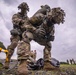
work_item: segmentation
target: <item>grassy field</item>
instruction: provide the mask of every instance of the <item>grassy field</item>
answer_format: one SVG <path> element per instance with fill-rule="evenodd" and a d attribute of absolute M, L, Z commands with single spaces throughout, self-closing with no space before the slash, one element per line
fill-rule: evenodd
<path fill-rule="evenodd" d="M 71 65 L 65 64 L 61 64 L 59 70 L 58 69 L 56 70 L 44 71 L 45 70 L 40 71 L 42 70 L 38 71 L 33 71 L 35 72 L 29 75 L 37 75 L 35 74 L 40 75 L 76 75 L 76 65 Z"/>
<path fill-rule="evenodd" d="M 71 64 L 73 65 L 69 64 L 61 64 L 60 67 L 72 67 L 76 68 L 76 64 Z"/>
<path fill-rule="evenodd" d="M 3 64 L 1 62 L 0 64 L 0 68 L 2 68 Z"/>
<path fill-rule="evenodd" d="M 63 68 L 68 69 L 68 68 L 71 69 L 75 69 L 76 71 L 76 65 L 66 64 L 61 64 L 60 67 L 62 70 Z"/>
<path fill-rule="evenodd" d="M 71 65 L 65 64 L 61 64 L 59 70 L 55 70 L 45 71 L 44 70 L 32 71 L 31 72 L 29 75 L 76 75 L 76 65 Z M 5 72 L 5 75 L 10 75 L 10 74 L 15 75 L 16 71 L 16 69 L 14 69 L 8 72 L 7 73 L 7 74 Z M 2 66 L 1 64 L 0 67 Z M 1 75 L 2 75 L 4 74 L 0 74 Z"/>
<path fill-rule="evenodd" d="M 63 64 L 61 64 L 60 67 L 61 75 L 76 75 L 76 65 Z"/>

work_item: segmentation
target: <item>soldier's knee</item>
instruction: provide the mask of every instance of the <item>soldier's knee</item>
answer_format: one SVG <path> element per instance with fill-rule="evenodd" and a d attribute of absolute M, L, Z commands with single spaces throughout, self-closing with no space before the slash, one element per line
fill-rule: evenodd
<path fill-rule="evenodd" d="M 12 48 L 10 49 L 15 49 L 18 43 L 17 41 L 13 41 L 10 46 Z"/>
<path fill-rule="evenodd" d="M 14 40 L 13 45 L 17 45 L 17 43 L 19 42 L 15 41 Z"/>
<path fill-rule="evenodd" d="M 16 47 L 18 43 L 19 42 L 14 41 L 7 47 L 7 50 L 10 50 L 8 51 L 12 50 L 10 51 L 14 50 Z"/>
<path fill-rule="evenodd" d="M 30 32 L 24 32 L 22 35 L 23 40 L 27 42 L 30 42 L 33 38 L 33 34 Z"/>
<path fill-rule="evenodd" d="M 17 50 L 18 58 L 19 59 L 27 59 L 25 58 L 29 57 L 30 45 L 30 43 L 23 41 L 22 41 L 18 42 Z"/>

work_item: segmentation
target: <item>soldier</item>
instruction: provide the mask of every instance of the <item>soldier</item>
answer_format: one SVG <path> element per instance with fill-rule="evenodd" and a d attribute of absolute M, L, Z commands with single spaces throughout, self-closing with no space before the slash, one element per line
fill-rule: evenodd
<path fill-rule="evenodd" d="M 31 23 L 30 25 L 26 25 L 26 24 L 25 22 L 24 26 L 26 29 L 26 30 L 22 35 L 22 39 L 18 44 L 17 50 L 18 58 L 19 62 L 20 60 L 20 66 L 19 64 L 18 71 L 20 72 L 17 72 L 21 75 L 28 75 L 28 72 L 27 74 L 25 73 L 29 71 L 28 70 L 27 66 L 28 62 L 27 60 L 28 60 L 30 56 L 29 52 L 30 54 L 30 41 L 33 40 L 40 44 L 41 45 L 45 46 L 43 54 L 44 55 L 44 59 L 45 63 L 44 61 L 45 68 L 46 68 L 50 67 L 51 69 L 50 59 L 51 61 L 51 52 L 50 54 L 51 49 L 51 45 L 50 41 L 54 41 L 54 24 L 59 24 L 64 22 L 64 15 L 65 17 L 64 11 L 60 8 L 56 8 L 52 9 L 52 12 L 49 6 L 47 5 L 44 6 L 42 6 L 40 10 L 37 10 L 39 11 L 35 14 L 34 15 L 34 16 L 30 18 L 29 22 Z"/>
<path fill-rule="evenodd" d="M 51 53 L 50 55 L 51 46 L 50 41 L 54 41 L 52 40 L 54 40 L 54 36 L 53 39 L 49 39 L 48 38 L 46 39 L 45 40 L 46 35 L 45 37 L 46 34 L 45 29 L 40 26 L 44 21 L 45 17 L 47 16 L 47 12 L 51 11 L 50 10 L 50 7 L 47 5 L 43 6 L 42 5 L 41 9 L 36 12 L 33 17 L 31 17 L 29 21 L 31 24 L 30 25 L 26 25 L 26 23 L 24 23 L 24 25 L 26 29 L 26 30 L 22 35 L 22 39 L 18 44 L 17 50 L 18 58 L 19 62 L 20 60 L 20 64 L 18 68 L 18 73 L 22 75 L 25 75 L 25 72 L 28 72 L 27 63 L 28 65 L 28 60 L 30 56 L 29 52 L 30 54 L 30 41 L 33 40 L 37 42 L 41 45 L 44 45 L 45 46 L 44 53 L 44 57 L 45 61 L 50 61 Z M 52 30 L 50 33 L 51 36 L 52 34 L 51 38 L 54 34 L 54 26 L 51 26 L 49 29 L 51 28 Z M 47 42 L 47 39 L 49 40 L 49 42 Z M 39 25 L 39 29 L 38 27 Z"/>
<path fill-rule="evenodd" d="M 6 60 L 5 63 L 4 67 L 8 69 L 9 67 L 10 60 L 12 55 L 13 55 L 14 51 L 14 50 L 16 47 L 18 43 L 18 41 L 22 39 L 22 33 L 23 33 L 25 29 L 23 27 L 24 22 L 27 22 L 29 18 L 28 19 L 27 12 L 29 11 L 29 7 L 26 2 L 21 3 L 18 7 L 18 9 L 21 9 L 21 11 L 13 15 L 12 20 L 13 26 L 13 30 L 10 31 L 11 35 L 10 42 L 11 40 L 11 44 L 7 47 L 7 50 L 9 50 L 8 57 L 9 61 L 7 62 Z"/>
<path fill-rule="evenodd" d="M 44 65 L 45 63 L 44 67 L 46 65 L 47 67 L 46 62 L 50 62 L 51 60 L 51 55 L 50 50 L 51 52 L 51 46 L 52 48 L 50 41 L 54 41 L 54 33 L 55 31 L 54 26 L 51 21 L 51 26 L 50 24 L 49 27 L 48 27 L 46 23 L 48 17 L 49 20 L 49 17 L 52 18 L 49 16 L 52 16 L 50 12 L 50 15 L 49 13 L 51 10 L 50 6 L 46 5 L 43 6 L 42 4 L 41 9 L 40 9 L 33 15 L 34 16 L 30 18 L 30 20 L 31 24 L 35 26 L 35 27 L 39 29 L 36 30 L 36 35 L 34 34 L 33 33 L 34 37 L 34 41 L 35 41 L 41 45 L 44 45 L 45 47 L 43 51 L 43 57 L 45 62 Z M 49 21 L 48 22 L 50 23 Z M 49 66 L 50 68 L 50 65 Z"/>
<path fill-rule="evenodd" d="M 26 25 L 26 23 L 24 23 L 23 28 L 27 29 L 26 30 L 22 35 L 22 39 L 21 40 L 18 44 L 17 48 L 18 60 L 20 63 L 18 67 L 18 71 L 17 69 L 18 73 L 18 75 L 28 75 L 28 67 L 29 61 L 28 60 L 32 59 L 30 58 L 32 53 L 30 50 L 30 41 L 33 40 L 34 40 L 34 32 L 36 31 L 37 33 L 36 29 L 37 31 L 37 27 L 33 25 L 29 24 Z M 36 59 L 36 56 L 34 56 L 34 59 Z M 29 21 L 31 24 L 30 20 Z M 31 52 L 31 53 L 30 54 L 30 52 Z"/>

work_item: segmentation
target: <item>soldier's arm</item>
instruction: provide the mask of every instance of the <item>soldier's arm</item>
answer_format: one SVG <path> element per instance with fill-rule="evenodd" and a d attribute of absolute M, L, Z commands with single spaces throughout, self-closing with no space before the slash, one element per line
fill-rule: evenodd
<path fill-rule="evenodd" d="M 36 30 L 36 26 L 35 28 L 30 22 L 28 16 L 26 20 L 23 21 L 25 22 L 21 25 L 21 29 L 33 32 L 34 31 Z"/>
<path fill-rule="evenodd" d="M 12 18 L 12 22 L 14 26 L 19 26 L 19 24 L 21 21 L 21 20 L 18 15 L 19 14 L 14 14 Z"/>
<path fill-rule="evenodd" d="M 49 31 L 50 35 L 48 37 L 49 42 L 50 41 L 54 41 L 55 37 L 54 35 L 55 31 L 55 29 L 53 25 L 50 29 L 50 33 Z"/>
<path fill-rule="evenodd" d="M 26 24 L 25 24 L 23 28 L 24 28 L 28 31 L 34 32 L 36 29 L 37 28 L 32 25 L 28 23 Z"/>
<path fill-rule="evenodd" d="M 50 31 L 50 35 L 54 36 L 55 31 L 55 27 L 53 26 L 49 29 L 52 29 Z"/>

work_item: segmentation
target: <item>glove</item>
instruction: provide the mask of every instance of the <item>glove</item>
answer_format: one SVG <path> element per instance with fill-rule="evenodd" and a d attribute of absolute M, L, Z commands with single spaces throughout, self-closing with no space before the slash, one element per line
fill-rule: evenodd
<path fill-rule="evenodd" d="M 55 36 L 50 35 L 47 39 L 49 40 L 47 41 L 54 41 L 55 37 Z"/>
<path fill-rule="evenodd" d="M 39 28 L 36 30 L 36 34 L 42 37 L 46 35 L 45 29 L 43 28 Z"/>

